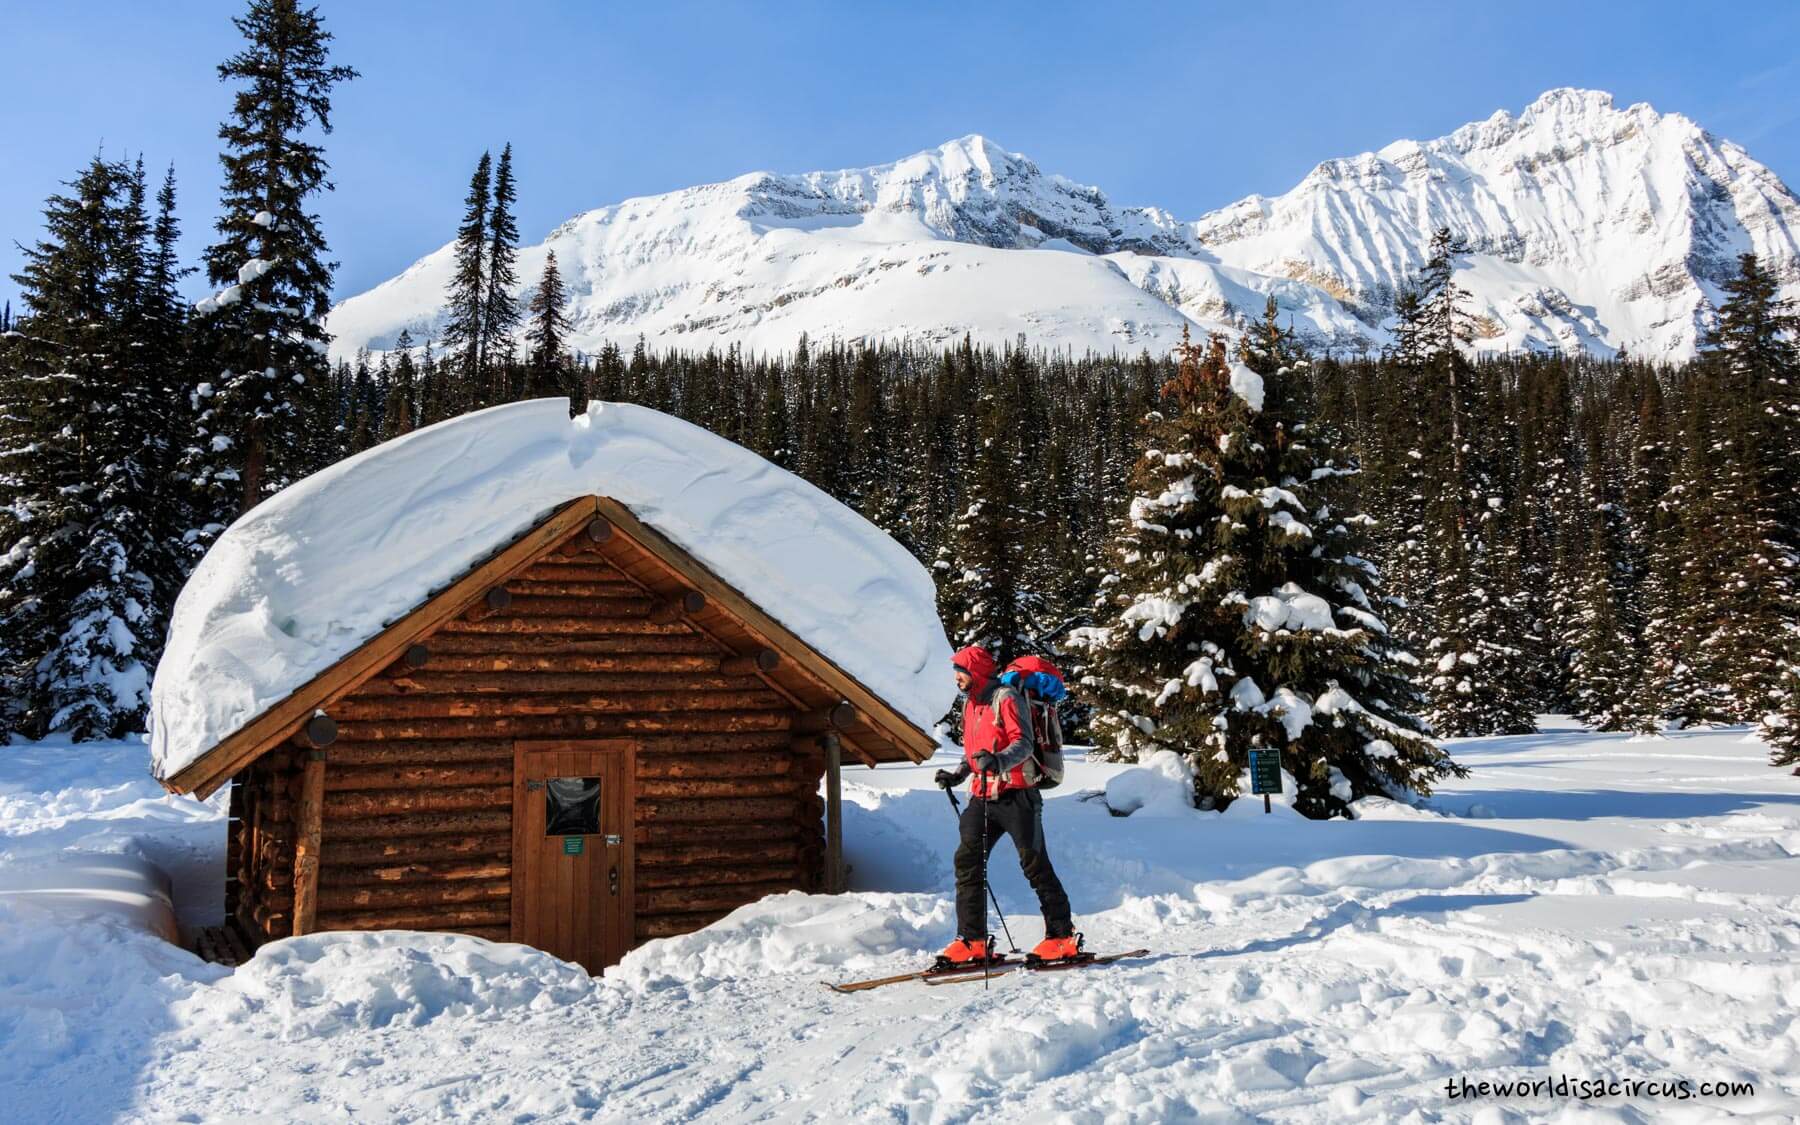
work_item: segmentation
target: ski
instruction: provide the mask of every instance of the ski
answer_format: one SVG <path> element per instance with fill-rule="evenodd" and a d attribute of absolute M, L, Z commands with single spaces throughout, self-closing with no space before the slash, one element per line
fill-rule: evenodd
<path fill-rule="evenodd" d="M 893 984 L 916 980 L 930 981 L 934 978 L 942 976 L 954 976 L 973 971 L 979 976 L 982 970 L 960 967 L 940 968 L 934 967 L 887 977 L 841 983 L 823 982 L 831 991 L 848 994 Z M 987 963 L 989 975 L 997 970 L 1023 967 L 1025 961 L 1019 958 L 1007 957 Z"/>
<path fill-rule="evenodd" d="M 1005 971 L 984 973 L 976 970 L 932 974 L 924 983 L 934 986 L 978 981 L 1008 974 L 1012 972 L 1049 972 L 1085 968 L 1110 964 L 1123 959 L 1146 956 L 1150 953 L 1150 949 L 1138 949 L 1126 952 L 1041 963 L 1025 962 L 1012 963 L 1004 967 Z"/>

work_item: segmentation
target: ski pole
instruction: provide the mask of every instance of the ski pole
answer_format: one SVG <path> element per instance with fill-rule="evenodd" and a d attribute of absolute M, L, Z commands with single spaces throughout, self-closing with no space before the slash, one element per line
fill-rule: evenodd
<path fill-rule="evenodd" d="M 991 887 L 986 878 L 986 861 L 985 857 L 986 823 L 984 813 L 984 826 L 983 843 L 984 849 L 983 872 L 983 881 L 988 897 L 1001 924 L 1002 929 L 1008 939 L 1010 950 L 1014 953 L 1021 952 L 1012 936 L 1003 912 Z M 946 794 L 956 814 L 960 820 L 961 808 L 952 791 L 946 788 Z"/>

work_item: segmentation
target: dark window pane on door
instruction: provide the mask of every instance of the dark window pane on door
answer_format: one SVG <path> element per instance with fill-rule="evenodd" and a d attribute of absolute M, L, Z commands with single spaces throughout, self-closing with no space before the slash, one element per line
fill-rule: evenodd
<path fill-rule="evenodd" d="M 600 830 L 599 817 L 601 786 L 599 777 L 547 778 L 545 785 L 547 806 L 545 836 L 598 834 Z"/>

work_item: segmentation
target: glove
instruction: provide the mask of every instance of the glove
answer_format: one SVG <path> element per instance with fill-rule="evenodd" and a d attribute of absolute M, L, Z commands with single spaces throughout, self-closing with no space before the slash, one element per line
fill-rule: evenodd
<path fill-rule="evenodd" d="M 998 764 L 994 754 L 984 752 L 975 755 L 973 761 L 975 769 L 981 773 L 992 774 L 998 772 Z"/>
<path fill-rule="evenodd" d="M 934 780 L 939 787 L 947 790 L 958 784 L 968 776 L 970 772 L 966 762 L 954 770 L 938 770 L 934 776 Z"/>

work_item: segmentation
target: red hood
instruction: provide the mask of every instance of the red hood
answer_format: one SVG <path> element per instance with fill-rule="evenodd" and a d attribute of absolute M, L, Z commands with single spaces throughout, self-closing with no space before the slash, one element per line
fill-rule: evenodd
<path fill-rule="evenodd" d="M 964 670 L 971 676 L 972 681 L 971 694 L 981 691 L 993 677 L 997 666 L 995 659 L 986 649 L 979 646 L 968 646 L 956 652 L 952 662 L 954 667 Z"/>

